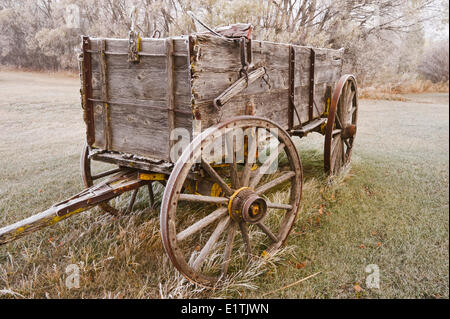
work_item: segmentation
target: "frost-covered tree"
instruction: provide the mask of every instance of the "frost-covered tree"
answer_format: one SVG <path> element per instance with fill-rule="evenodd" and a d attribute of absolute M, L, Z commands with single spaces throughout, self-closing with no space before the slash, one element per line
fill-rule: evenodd
<path fill-rule="evenodd" d="M 448 9 L 448 1 L 440 0 L 57 0 L 0 0 L 0 63 L 40 69 L 76 69 L 75 49 L 79 44 L 79 34 L 85 34 L 95 36 L 126 37 L 131 24 L 129 14 L 132 7 L 137 6 L 137 30 L 145 37 L 180 35 L 205 30 L 193 22 L 186 12 L 192 11 L 211 28 L 239 22 L 248 22 L 254 25 L 254 38 L 259 39 L 330 48 L 345 48 L 345 71 L 356 73 L 361 82 L 380 81 L 415 72 L 422 53 L 423 43 L 423 21 L 433 19 L 441 25 L 446 18 L 441 13 Z M 74 5 L 78 8 L 80 25 L 76 27 L 68 23 L 67 8 Z"/>

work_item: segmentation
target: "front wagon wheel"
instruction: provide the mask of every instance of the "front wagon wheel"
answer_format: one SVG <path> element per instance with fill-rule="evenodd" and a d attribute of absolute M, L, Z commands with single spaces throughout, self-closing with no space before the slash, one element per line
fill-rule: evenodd
<path fill-rule="evenodd" d="M 163 197 L 161 209 L 161 232 L 164 247 L 170 259 L 179 272 L 190 280 L 204 287 L 214 287 L 224 278 L 243 270 L 251 257 L 274 253 L 286 240 L 295 221 L 300 204 L 302 185 L 302 167 L 298 153 L 290 137 L 283 129 L 273 122 L 257 117 L 241 116 L 209 128 L 196 137 L 178 160 L 168 181 Z M 211 181 L 216 184 L 214 195 L 203 195 L 192 189 L 190 180 L 197 178 L 201 181 Z M 239 129 L 245 133 L 243 138 L 239 138 Z M 266 157 L 264 161 L 260 160 L 263 151 Z"/>

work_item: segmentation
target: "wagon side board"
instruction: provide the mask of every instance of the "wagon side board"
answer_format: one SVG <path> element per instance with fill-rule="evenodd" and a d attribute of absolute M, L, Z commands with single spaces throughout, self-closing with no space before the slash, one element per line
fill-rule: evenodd
<path fill-rule="evenodd" d="M 95 130 L 95 139 L 93 146 L 101 149 L 133 154 L 169 161 L 169 135 L 172 127 L 180 127 L 191 130 L 192 122 L 188 41 L 187 36 L 167 39 L 141 39 L 139 52 L 140 58 L 138 63 L 131 63 L 127 61 L 128 47 L 128 39 L 110 39 L 90 38 L 90 53 L 86 58 L 90 58 L 92 73 L 92 89 L 93 119 Z"/>
<path fill-rule="evenodd" d="M 293 127 L 299 126 L 299 116 L 302 125 L 321 116 L 326 109 L 327 101 L 330 97 L 330 93 L 342 73 L 342 58 L 343 52 L 339 50 L 321 49 L 262 41 L 252 41 L 252 51 L 253 63 L 255 67 L 265 67 L 268 76 L 251 84 L 242 92 L 236 96 L 225 105 L 220 112 L 213 107 L 213 100 L 238 79 L 241 67 L 240 58 L 240 50 L 238 41 L 205 35 L 197 35 L 193 40 L 191 56 L 193 105 L 195 117 L 201 120 L 203 129 L 212 125 L 221 118 L 225 119 L 233 116 L 244 115 L 246 102 L 251 101 L 255 107 L 256 115 L 264 117 L 279 123 L 284 129 L 290 129 L 289 116 L 293 116 Z M 293 89 L 294 97 L 293 102 L 296 112 L 290 113 L 289 106 L 290 80 L 289 76 L 290 58 L 290 50 L 294 51 L 295 60 L 293 64 L 294 70 Z M 311 76 L 315 76 L 312 90 Z M 314 104 L 311 100 L 311 92 L 313 92 Z M 311 58 L 314 53 L 315 57 L 313 65 Z"/>
<path fill-rule="evenodd" d="M 218 111 L 213 104 L 214 100 L 240 78 L 241 60 L 239 39 L 229 39 L 204 34 L 158 39 L 143 38 L 140 42 L 139 63 L 128 62 L 128 39 L 83 38 L 82 84 L 84 89 L 83 99 L 89 144 L 99 149 L 136 155 L 170 162 L 170 133 L 173 128 L 183 128 L 192 133 L 193 119 L 201 120 L 202 129 L 206 129 L 224 119 L 245 114 L 250 109 L 254 115 L 267 118 L 278 123 L 285 129 L 294 129 L 323 115 L 335 84 L 341 75 L 343 52 L 339 50 L 321 49 L 262 41 L 252 41 L 252 69 L 264 67 L 265 75 L 252 83 L 240 93 L 233 97 Z"/>

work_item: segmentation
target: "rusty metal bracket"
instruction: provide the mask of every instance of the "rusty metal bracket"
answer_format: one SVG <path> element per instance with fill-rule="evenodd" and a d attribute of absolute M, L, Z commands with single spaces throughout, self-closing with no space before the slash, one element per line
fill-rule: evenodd
<path fill-rule="evenodd" d="M 92 97 L 92 79 L 91 56 L 91 45 L 90 40 L 88 36 L 82 36 L 82 60 L 80 64 L 81 68 L 80 72 L 82 84 L 82 106 L 84 110 L 84 120 L 86 124 L 86 137 L 88 145 L 91 146 L 95 143 L 95 134 L 94 117 Z"/>
<path fill-rule="evenodd" d="M 244 75 L 247 79 L 248 77 L 248 71 L 251 66 L 252 62 L 252 40 L 245 37 L 241 37 L 239 41 L 240 47 L 240 54 L 241 64 L 242 66 L 240 72 L 240 78 Z"/>

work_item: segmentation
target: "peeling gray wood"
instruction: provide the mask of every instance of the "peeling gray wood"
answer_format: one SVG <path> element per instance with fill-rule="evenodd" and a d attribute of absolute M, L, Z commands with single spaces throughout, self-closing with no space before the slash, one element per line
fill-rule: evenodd
<path fill-rule="evenodd" d="M 261 116 L 272 120 L 288 129 L 289 87 L 289 45 L 264 41 L 252 41 L 254 70 L 264 67 L 267 73 L 266 82 L 261 77 L 231 97 L 222 109 L 222 118 L 212 101 L 239 79 L 240 61 L 239 42 L 231 39 L 224 39 L 205 34 L 193 36 L 191 52 L 188 37 L 175 37 L 168 39 L 142 39 L 140 63 L 127 63 L 128 39 L 107 39 L 91 38 L 92 74 L 92 81 L 94 105 L 95 146 L 104 149 L 108 147 L 108 136 L 110 136 L 109 148 L 112 150 L 165 160 L 170 160 L 169 134 L 172 127 L 182 127 L 192 132 L 192 117 L 202 120 L 202 130 L 215 124 L 221 119 L 245 114 L 245 105 L 250 101 L 255 105 L 255 116 Z M 342 72 L 342 51 L 326 49 L 315 49 L 316 54 L 315 73 L 315 106 L 313 110 L 313 117 L 318 119 L 325 111 L 329 94 Z M 310 60 L 311 48 L 294 45 L 295 61 L 294 101 L 302 124 L 309 122 L 308 111 Z M 102 70 L 102 40 L 105 44 L 105 54 L 103 59 L 106 63 L 106 69 Z M 103 109 L 104 103 L 108 102 L 109 121 Z M 298 126 L 299 120 L 294 116 L 294 126 Z M 168 52 L 167 40 L 173 44 Z M 109 124 L 110 135 L 104 133 Z"/>
<path fill-rule="evenodd" d="M 289 45 L 262 41 L 253 41 L 252 45 L 253 55 L 253 62 L 256 67 L 264 66 L 267 71 L 269 85 L 262 80 L 257 81 L 231 99 L 223 109 L 222 118 L 244 114 L 246 101 L 251 100 L 255 103 L 256 115 L 265 117 L 275 121 L 288 129 L 289 83 Z M 232 40 L 203 35 L 195 37 L 194 56 L 192 75 L 192 92 L 194 100 L 194 108 L 203 122 L 203 127 L 207 127 L 216 123 L 219 115 L 213 106 L 213 100 L 239 78 L 240 62 L 238 43 Z M 327 87 L 333 87 L 340 75 L 342 63 L 342 51 L 323 49 L 315 49 L 316 55 L 315 74 L 315 99 L 316 105 L 313 110 L 313 115 L 316 119 L 325 111 Z M 294 98 L 296 107 L 300 114 L 302 123 L 309 121 L 308 113 L 309 95 L 310 57 L 311 51 L 310 47 L 293 46 L 295 50 L 295 91 Z M 294 119 L 294 125 L 298 125 L 298 119 Z"/>

